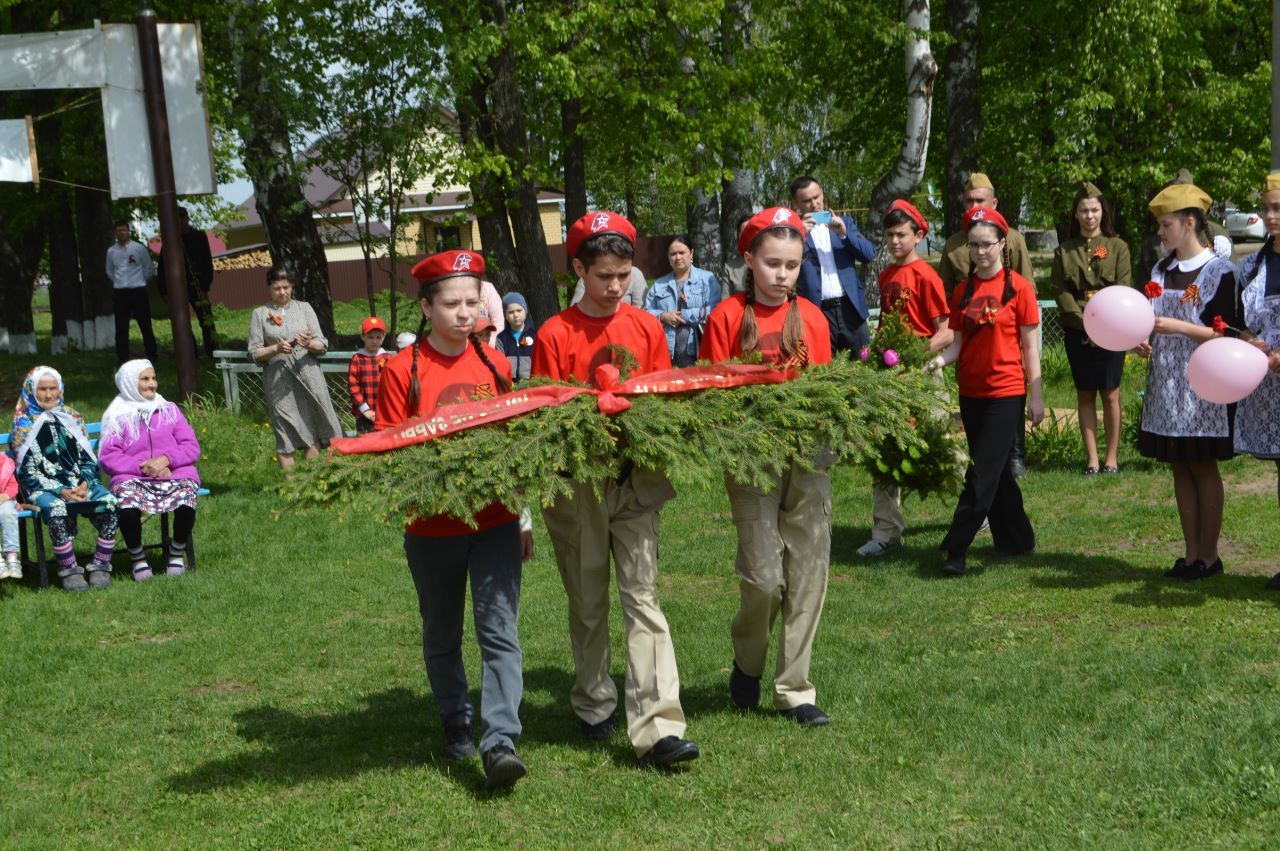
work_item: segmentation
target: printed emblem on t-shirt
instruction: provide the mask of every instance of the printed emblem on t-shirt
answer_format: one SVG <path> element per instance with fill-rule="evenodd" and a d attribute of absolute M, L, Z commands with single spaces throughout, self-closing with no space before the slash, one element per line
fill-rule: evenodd
<path fill-rule="evenodd" d="M 1001 300 L 994 296 L 984 295 L 973 298 L 964 309 L 962 314 L 967 324 L 978 326 L 994 324 L 997 315 L 1002 307 Z"/>

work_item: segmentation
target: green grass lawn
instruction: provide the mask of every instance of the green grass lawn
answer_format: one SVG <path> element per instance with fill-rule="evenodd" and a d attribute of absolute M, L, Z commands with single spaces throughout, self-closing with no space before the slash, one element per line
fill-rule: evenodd
<path fill-rule="evenodd" d="M 1009 563 L 990 559 L 990 536 L 980 536 L 970 562 L 983 565 L 961 581 L 937 579 L 937 550 L 954 503 L 909 501 L 906 545 L 871 563 L 853 554 L 868 536 L 871 499 L 866 475 L 844 467 L 836 472 L 831 585 L 812 673 L 833 726 L 808 731 L 768 714 L 740 716 L 728 702 L 729 622 L 736 607 L 733 530 L 723 492 L 686 492 L 663 511 L 661 592 L 681 668 L 682 702 L 704 756 L 679 776 L 637 771 L 622 729 L 603 747 L 582 743 L 566 696 L 572 679 L 564 596 L 540 522 L 535 559 L 526 566 L 521 621 L 526 683 L 520 751 L 531 772 L 510 795 L 486 795 L 478 761 L 452 766 L 436 757 L 442 740 L 422 668 L 419 619 L 398 531 L 365 518 L 297 511 L 277 496 L 271 434 L 262 424 L 219 411 L 213 397 L 191 417 L 207 453 L 200 469 L 213 496 L 200 503 L 198 572 L 135 586 L 120 569 L 111 589 L 74 596 L 0 583 L 0 707 L 0 843 L 16 848 L 500 847 L 1142 848 L 1271 847 L 1280 831 L 1279 595 L 1262 590 L 1280 540 L 1274 466 L 1240 458 L 1224 465 L 1228 488 L 1223 577 L 1188 587 L 1159 578 L 1181 546 L 1168 470 L 1123 454 L 1121 477 L 1085 480 L 1073 464 L 1041 465 L 1022 483 L 1041 552 Z M 53 358 L 67 375 L 69 400 L 95 419 L 112 395 L 110 353 Z M 11 396 L 31 361 L 0 357 L 0 387 Z M 624 654 L 620 617 L 614 612 L 615 677 L 621 683 Z M 162 393 L 174 387 L 171 361 L 161 359 Z M 469 669 L 478 682 L 478 652 L 467 638 Z M 1057 383 L 1050 399 L 1074 397 Z"/>

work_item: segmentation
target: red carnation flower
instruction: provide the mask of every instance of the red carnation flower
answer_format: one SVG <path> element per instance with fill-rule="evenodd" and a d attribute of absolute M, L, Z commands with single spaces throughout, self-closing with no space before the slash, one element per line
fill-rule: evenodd
<path fill-rule="evenodd" d="M 1145 284 L 1144 292 L 1147 298 L 1152 299 L 1160 297 L 1163 293 L 1163 286 L 1157 282 L 1153 280 Z"/>
<path fill-rule="evenodd" d="M 1221 315 L 1216 315 L 1213 317 L 1212 326 L 1213 330 L 1216 334 L 1225 335 L 1228 327 Z"/>

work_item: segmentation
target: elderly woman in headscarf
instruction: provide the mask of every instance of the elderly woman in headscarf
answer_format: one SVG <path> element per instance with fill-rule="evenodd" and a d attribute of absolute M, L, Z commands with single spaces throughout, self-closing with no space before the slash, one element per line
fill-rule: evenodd
<path fill-rule="evenodd" d="M 141 514 L 174 513 L 173 533 L 167 553 L 166 575 L 181 575 L 185 569 L 185 555 L 196 518 L 196 502 L 200 479 L 194 463 L 200 458 L 201 448 L 194 433 L 178 406 L 159 395 L 155 369 L 150 361 L 143 359 L 127 361 L 114 376 L 118 394 L 102 416 L 99 456 L 102 467 L 110 478 L 111 488 L 119 502 L 119 527 L 132 561 L 132 576 L 137 582 L 153 578 L 142 547 Z"/>
<path fill-rule="evenodd" d="M 117 523 L 117 499 L 99 480 L 99 467 L 81 414 L 63 403 L 64 386 L 60 374 L 49 366 L 37 366 L 26 376 L 15 409 L 11 443 L 16 449 L 17 477 L 26 501 L 38 507 L 43 521 L 49 528 L 61 584 L 66 591 L 78 591 L 109 586 Z M 98 533 L 93 559 L 85 568 L 77 563 L 73 548 L 77 516 L 86 515 Z"/>

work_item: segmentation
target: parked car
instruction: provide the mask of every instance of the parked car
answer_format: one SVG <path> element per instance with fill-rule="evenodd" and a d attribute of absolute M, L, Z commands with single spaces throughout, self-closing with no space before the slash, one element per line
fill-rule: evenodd
<path fill-rule="evenodd" d="M 1235 241 L 1264 241 L 1267 236 L 1266 228 L 1259 213 L 1255 211 L 1228 210 L 1224 224 L 1229 236 Z"/>

